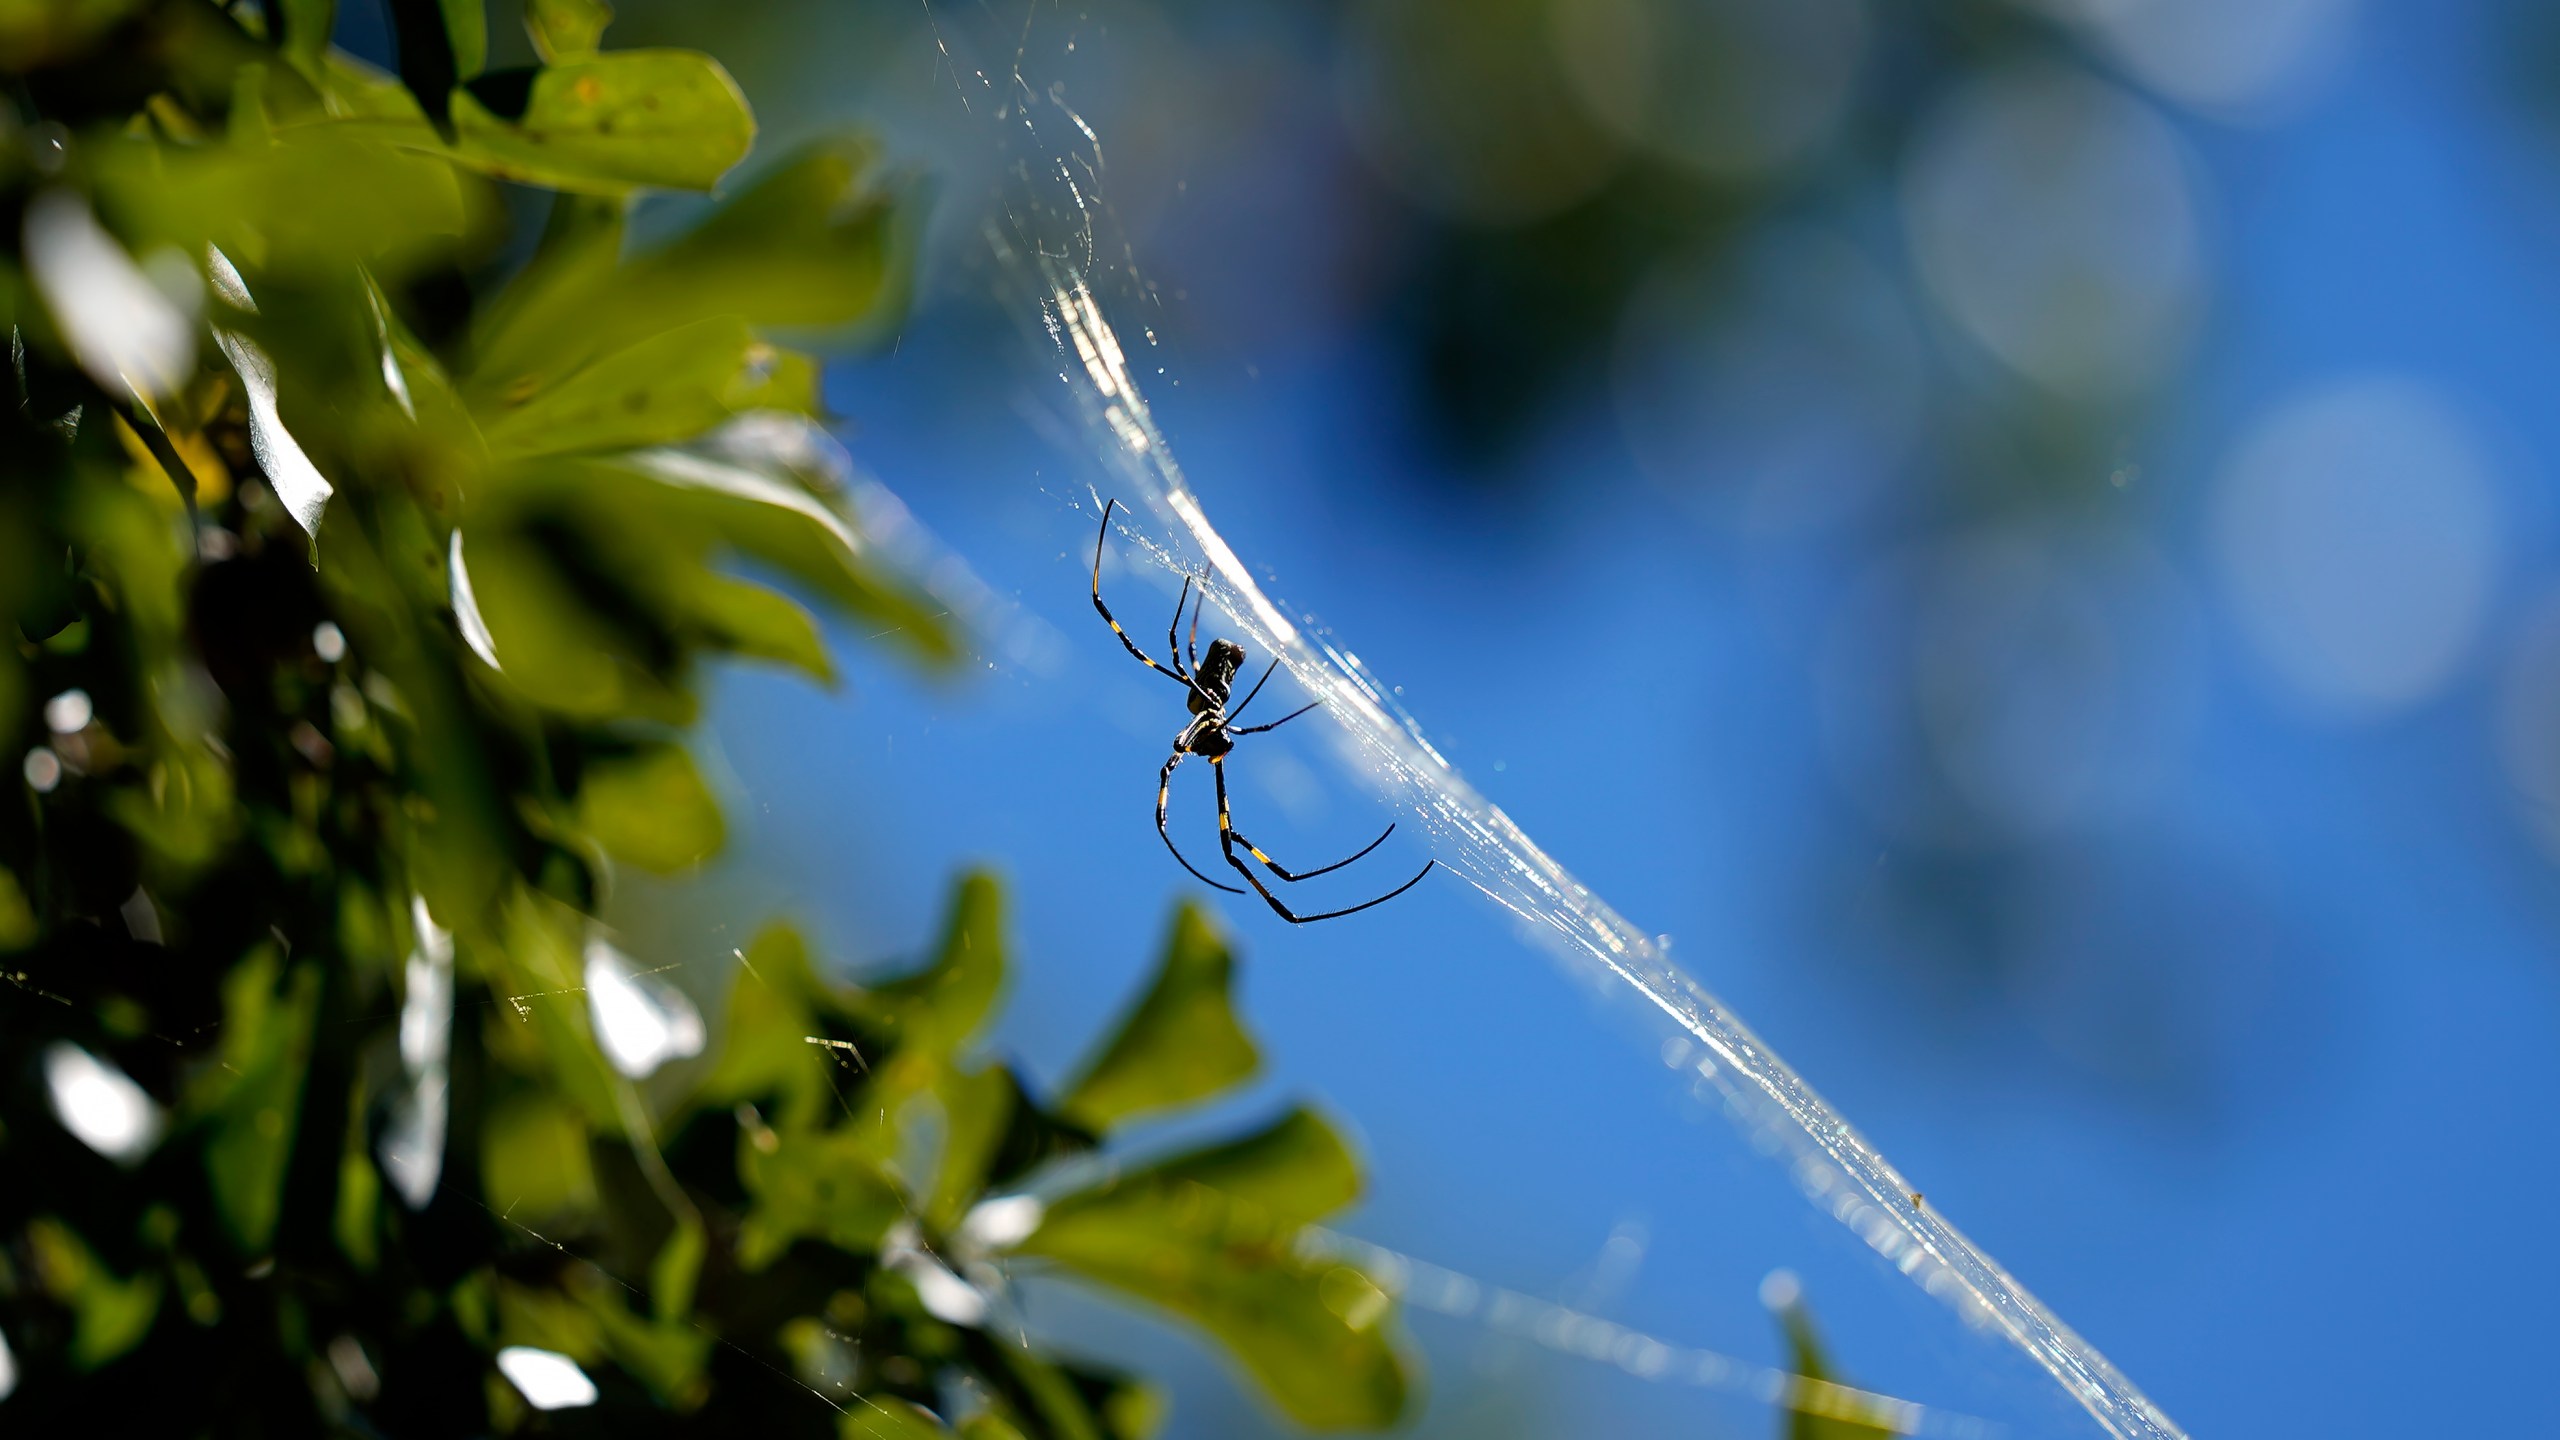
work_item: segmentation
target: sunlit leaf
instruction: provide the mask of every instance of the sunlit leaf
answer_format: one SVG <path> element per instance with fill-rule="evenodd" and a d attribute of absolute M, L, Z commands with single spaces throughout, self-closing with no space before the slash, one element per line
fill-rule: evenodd
<path fill-rule="evenodd" d="M 851 1129 L 777 1136 L 770 1132 L 742 1135 L 738 1157 L 740 1177 L 753 1204 L 740 1227 L 737 1244 L 738 1263 L 751 1271 L 771 1264 L 795 1239 L 810 1238 L 860 1252 L 874 1251 L 890 1227 L 905 1216 L 905 1204 L 873 1144 Z"/>
<path fill-rule="evenodd" d="M 672 317 L 735 313 L 761 328 L 814 336 L 836 336 L 877 316 L 908 270 L 890 194 L 877 183 L 874 148 L 864 142 L 836 139 L 810 144 L 773 167 L 688 232 L 631 262 L 624 283 L 630 293 Z"/>
<path fill-rule="evenodd" d="M 762 175 L 689 231 L 625 259 L 621 215 L 562 202 L 574 224 L 553 227 L 534 263 L 494 301 L 473 328 L 473 385 L 496 392 L 540 384 L 588 359 L 673 328 L 720 316 L 740 318 L 760 331 L 826 342 L 849 338 L 890 312 L 913 267 L 889 194 L 875 183 L 870 146 L 839 139 L 815 144 Z"/>
<path fill-rule="evenodd" d="M 1862 1395 L 1839 1388 L 1845 1384 L 1832 1369 L 1803 1303 L 1781 1305 L 1777 1315 L 1788 1343 L 1795 1380 L 1790 1384 L 1782 1413 L 1782 1440 L 1886 1440 L 1903 1432 Z"/>
<path fill-rule="evenodd" d="M 491 454 L 501 459 L 589 450 L 622 449 L 679 442 L 707 432 L 740 410 L 758 407 L 782 354 L 755 338 L 743 321 L 721 316 L 663 333 L 597 360 L 548 387 L 525 394 L 479 395 L 474 401 Z"/>
<path fill-rule="evenodd" d="M 695 51 L 629 49 L 568 60 L 535 71 L 520 116 L 501 118 L 467 90 L 453 95 L 458 158 L 505 179 L 610 195 L 644 187 L 708 190 L 747 154 L 756 126 L 744 97 L 719 63 Z"/>
<path fill-rule="evenodd" d="M 712 1105 L 779 1097 L 782 1109 L 775 1120 L 787 1131 L 814 1125 L 828 1103 L 827 1057 L 806 1039 L 817 1032 L 823 989 L 812 968 L 805 942 L 792 928 L 771 925 L 743 951 L 731 988 L 724 1036 L 716 1064 L 702 1085 L 701 1098 Z"/>
<path fill-rule="evenodd" d="M 1001 1066 L 990 1066 L 974 1072 L 952 1071 L 935 1089 L 942 1116 L 941 1154 L 925 1208 L 926 1220 L 946 1230 L 957 1223 L 983 1190 L 1012 1120 L 1019 1089 Z"/>
<path fill-rule="evenodd" d="M 579 823 L 615 857 L 658 873 L 671 873 L 695 865 L 716 852 L 724 841 L 724 827 L 718 806 L 685 750 L 677 745 L 650 745 L 588 767 L 579 787 Z"/>
<path fill-rule="evenodd" d="M 865 1010 L 884 1024 L 899 1041 L 902 1059 L 909 1055 L 935 1063 L 945 1060 L 979 1029 L 991 1013 L 1004 978 L 1002 893 L 993 877 L 982 872 L 968 875 L 959 886 L 935 960 L 922 971 L 868 988 L 862 998 Z"/>
<path fill-rule="evenodd" d="M 614 12 L 606 0 L 525 0 L 525 27 L 536 49 L 547 64 L 593 55 Z"/>
<path fill-rule="evenodd" d="M 1358 1172 L 1345 1146 L 1321 1120 L 1301 1109 L 1256 1135 L 1156 1163 L 1102 1186 L 1052 1201 L 1041 1224 L 1018 1249 L 1185 1318 L 1220 1339 L 1282 1409 L 1302 1424 L 1325 1428 L 1377 1427 L 1393 1422 L 1405 1405 L 1406 1375 L 1388 1329 L 1393 1307 L 1387 1295 L 1357 1268 L 1301 1253 L 1295 1243 L 1300 1226 L 1347 1203 L 1358 1193 Z"/>
<path fill-rule="evenodd" d="M 443 156 L 374 143 L 321 122 L 282 127 L 271 142 L 187 147 L 120 141 L 103 146 L 91 158 L 109 212 L 140 234 L 201 261 L 207 246 L 217 247 L 254 280 L 270 275 L 307 283 L 314 271 L 360 263 L 395 281 L 455 253 L 494 219 L 484 182 L 459 174 Z M 326 208 L 308 203 L 314 193 L 333 197 Z"/>
<path fill-rule="evenodd" d="M 1099 1131 L 1133 1115 L 1187 1104 L 1219 1094 L 1252 1075 L 1260 1060 L 1254 1046 L 1237 1019 L 1231 1001 L 1233 956 L 1200 907 L 1187 901 L 1177 910 L 1174 927 L 1152 984 L 1059 1102 L 1062 1115 Z"/>
<path fill-rule="evenodd" d="M 461 78 L 466 80 L 480 73 L 486 66 L 488 49 L 487 0 L 438 0 L 446 33 L 450 40 L 456 70 Z"/>

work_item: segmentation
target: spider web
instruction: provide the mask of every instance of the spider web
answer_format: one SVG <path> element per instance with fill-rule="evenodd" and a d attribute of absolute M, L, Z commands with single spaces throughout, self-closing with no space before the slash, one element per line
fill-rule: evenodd
<path fill-rule="evenodd" d="M 1298 623 L 1265 591 L 1190 485 L 1152 411 L 1110 309 L 1161 305 L 1126 247 L 1106 258 L 1108 168 L 1102 139 L 1072 105 L 1064 82 L 1039 83 L 1025 68 L 1046 16 L 1034 5 L 1016 15 L 940 10 L 924 5 L 939 62 L 970 121 L 986 130 L 1005 170 L 1000 203 L 983 236 L 999 280 L 1054 352 L 1055 371 L 1075 418 L 1065 442 L 1098 465 L 1122 505 L 1153 516 L 1170 535 L 1168 544 L 1123 531 L 1131 552 L 1173 574 L 1207 570 L 1209 597 L 1338 722 L 1327 729 L 1340 766 L 1422 823 L 1431 856 L 1494 904 L 1570 974 L 1635 1000 L 1660 1037 L 1662 1059 L 1692 1074 L 1752 1147 L 1780 1165 L 1808 1202 L 1970 1327 L 2012 1345 L 2105 1429 L 2124 1440 L 2166 1440 L 2184 1433 L 2114 1366 L 1919 1196 L 1906 1178 L 1731 1011 L 1666 956 L 1664 949 L 1564 868 L 1449 763 L 1391 689 L 1331 635 Z M 1064 528 L 1087 535 L 1102 498 L 1095 492 L 1083 518 Z"/>

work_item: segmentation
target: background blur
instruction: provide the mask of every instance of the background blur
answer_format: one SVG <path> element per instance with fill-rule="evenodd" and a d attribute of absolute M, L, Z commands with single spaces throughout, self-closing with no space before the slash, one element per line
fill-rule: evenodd
<path fill-rule="evenodd" d="M 1411 706 L 1458 768 L 1755 1026 L 1972 1235 L 2197 1435 L 2542 1433 L 2556 1261 L 2529 1206 L 2560 1177 L 2560 583 L 2551 474 L 2560 452 L 2560 22 L 2530 0 L 2386 6 L 2339 0 L 1360 0 L 1338 4 L 721 7 L 632 0 L 616 42 L 701 45 L 735 69 L 773 137 L 852 117 L 938 192 L 922 295 L 896 343 L 831 381 L 854 454 L 979 578 L 991 664 L 975 684 L 826 695 L 752 673 L 727 681 L 715 725 L 745 833 L 715 883 L 804 904 L 841 953 L 884 960 L 919 942 L 956 864 L 996 856 L 1020 884 L 1024 968 L 1007 1042 L 1054 1075 L 1139 971 L 1127 929 L 1187 884 L 1147 831 L 1148 790 L 1177 709 L 1083 610 L 1092 441 L 1069 416 L 1018 282 L 990 265 L 981 229 L 1006 180 L 964 38 L 1014 33 L 1099 136 L 1112 234 L 1146 287 L 1111 313 L 1125 338 L 1149 332 L 1157 410 L 1213 517 L 1285 602 L 1316 611 Z M 1295 932 L 1240 904 L 1248 1002 L 1288 1090 L 1319 1093 L 1363 1135 L 1379 1181 L 1360 1234 L 1687 1343 L 1776 1358 L 1751 1288 L 1788 1243 L 1719 1247 L 1724 1172 L 1695 1158 L 1735 1147 L 1601 1008 L 1546 973 L 1452 883 L 1355 920 Z M 1436 1435 L 1767 1434 L 1767 1414 L 1421 1316 Z M 1258 750 L 1237 799 L 1309 859 L 1347 852 L 1387 819 L 1301 742 Z M 1258 1434 L 1253 1402 L 1144 1325 L 1094 1318 L 1090 1335 L 1172 1371 L 1180 1435 Z M 1937 1400 L 1860 1296 L 1809 1294 L 1851 1378 Z M 1119 609 L 1143 637 L 1172 593 L 1115 567 Z M 636 895 L 630 929 L 689 924 Z M 1393 845 L 1344 894 L 1415 863 Z"/>

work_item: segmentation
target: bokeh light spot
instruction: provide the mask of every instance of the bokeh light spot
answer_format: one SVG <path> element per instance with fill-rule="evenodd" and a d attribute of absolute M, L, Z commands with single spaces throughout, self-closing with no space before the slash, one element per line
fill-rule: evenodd
<path fill-rule="evenodd" d="M 2261 419 L 2237 445 L 2219 478 L 2211 519 L 2215 555 L 2234 616 L 2264 662 L 2295 693 L 2334 712 L 2370 715 L 2406 707 L 2436 693 L 2456 674 L 2471 648 L 2499 567 L 2500 494 L 2479 442 L 2456 412 L 2428 389 L 2409 382 L 2381 379 L 2341 383 L 2285 403 Z"/>
<path fill-rule="evenodd" d="M 2176 137 L 2151 109 L 2118 90 L 2058 66 L 2015 70 L 1971 83 L 1926 126 L 1903 175 L 1902 212 L 1915 259 L 1933 297 L 1966 332 L 2020 375 L 2060 395 L 2107 397 L 2136 389 L 2154 379 L 2181 346 L 2202 300 L 2204 268 L 2192 177 Z"/>

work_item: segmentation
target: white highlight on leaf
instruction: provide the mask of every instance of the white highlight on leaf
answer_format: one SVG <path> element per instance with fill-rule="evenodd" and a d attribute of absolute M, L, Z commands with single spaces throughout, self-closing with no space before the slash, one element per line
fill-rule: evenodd
<path fill-rule="evenodd" d="M 118 913 L 132 938 L 141 943 L 157 945 L 165 943 L 157 907 L 145 889 L 138 886 L 119 907 Z"/>
<path fill-rule="evenodd" d="M 882 1265 L 909 1280 L 916 1288 L 920 1302 L 929 1313 L 948 1323 L 966 1326 L 983 1324 L 991 1307 L 984 1293 L 957 1275 L 922 1247 L 920 1234 L 912 1220 L 901 1220 L 883 1238 L 880 1251 Z"/>
<path fill-rule="evenodd" d="M 409 1087 L 396 1098 L 378 1150 L 381 1166 L 405 1204 L 412 1210 L 423 1209 L 433 1197 L 439 1182 L 448 1121 L 453 944 L 450 934 L 435 923 L 421 898 L 412 895 L 411 911 L 415 942 L 404 969 L 404 996 L 398 1027 L 398 1047 Z"/>
<path fill-rule="evenodd" d="M 277 375 L 272 361 L 261 348 L 244 336 L 218 328 L 213 331 L 216 342 L 241 379 L 249 410 L 251 448 L 257 463 L 288 512 L 306 532 L 316 537 L 324 506 L 334 491 L 281 421 L 277 401 Z"/>
<path fill-rule="evenodd" d="M 57 1041 L 46 1048 L 43 1063 L 53 1108 L 63 1127 L 96 1152 L 125 1166 L 136 1163 L 154 1148 L 166 1123 L 159 1106 L 125 1073 L 73 1043 Z"/>
<path fill-rule="evenodd" d="M 528 1346 L 510 1346 L 500 1350 L 495 1358 L 499 1370 L 535 1409 L 547 1411 L 595 1405 L 600 1395 L 593 1381 L 572 1359 L 559 1353 Z"/>
<path fill-rule="evenodd" d="M 380 1378 L 359 1341 L 349 1334 L 340 1334 L 326 1346 L 325 1355 L 340 1384 L 352 1399 L 360 1403 L 370 1403 L 380 1392 Z"/>
<path fill-rule="evenodd" d="M 741 413 L 689 448 L 697 453 L 768 475 L 788 475 L 829 493 L 845 490 L 855 478 L 852 457 L 840 441 L 808 416 L 786 411 L 760 410 Z"/>
<path fill-rule="evenodd" d="M 218 247 L 207 245 L 207 272 L 216 295 L 232 308 L 252 314 L 258 313 L 258 309 L 238 269 Z"/>
<path fill-rule="evenodd" d="M 458 528 L 452 533 L 449 550 L 449 585 L 451 601 L 463 639 L 471 650 L 493 670 L 502 670 L 488 625 L 478 604 L 464 560 L 462 531 Z"/>
<path fill-rule="evenodd" d="M 585 947 L 584 984 L 589 999 L 590 1017 L 600 1046 L 616 1070 L 631 1080 L 644 1078 L 671 1060 L 695 1056 L 704 1048 L 706 1033 L 701 1013 L 679 988 L 635 972 L 628 958 L 602 937 L 590 937 Z"/>
<path fill-rule="evenodd" d="M 960 1239 L 965 1245 L 980 1251 L 998 1251 L 1008 1249 L 1026 1239 L 1037 1230 L 1045 1217 L 1045 1204 L 1039 1197 L 1031 1195 L 1008 1195 L 982 1201 L 967 1213 L 960 1228 Z"/>
<path fill-rule="evenodd" d="M 84 690 L 73 688 L 64 691 L 51 698 L 44 707 L 44 716 L 49 730 L 60 735 L 74 734 L 86 728 L 93 717 L 93 706 L 90 698 Z"/>
<path fill-rule="evenodd" d="M 416 412 L 405 375 L 394 350 L 389 323 L 379 291 L 368 283 L 367 298 L 379 354 L 382 379 L 386 388 L 407 417 L 414 421 Z"/>
<path fill-rule="evenodd" d="M 815 522 L 849 552 L 859 552 L 859 542 L 843 520 L 813 496 L 795 486 L 743 467 L 675 448 L 655 448 L 630 454 L 627 461 L 653 478 L 669 485 L 724 494 L 790 510 Z"/>
<path fill-rule="evenodd" d="M 195 356 L 194 308 L 164 292 L 97 221 L 83 197 L 54 189 L 38 196 L 26 211 L 23 244 L 29 275 L 78 362 L 102 387 L 131 394 L 147 404 L 176 391 L 192 372 Z"/>
<path fill-rule="evenodd" d="M 0 1333 L 0 1400 L 5 1400 L 17 1387 L 17 1370 L 13 1354 L 7 1342 L 5 1333 Z"/>

